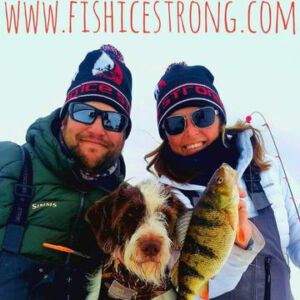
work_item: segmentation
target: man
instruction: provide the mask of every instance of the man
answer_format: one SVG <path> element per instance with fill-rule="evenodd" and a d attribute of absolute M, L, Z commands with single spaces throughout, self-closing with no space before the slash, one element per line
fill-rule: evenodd
<path fill-rule="evenodd" d="M 26 136 L 26 143 L 22 148 L 11 142 L 0 142 L 0 299 L 14 300 L 33 299 L 84 299 L 86 284 L 85 274 L 94 271 L 100 264 L 101 257 L 93 236 L 84 218 L 86 210 L 95 202 L 117 187 L 125 178 L 125 167 L 121 152 L 125 141 L 131 130 L 130 114 L 132 81 L 131 74 L 118 50 L 108 44 L 87 54 L 68 90 L 65 105 L 48 116 L 37 120 L 29 129 Z M 75 250 L 73 254 L 64 252 Z"/>

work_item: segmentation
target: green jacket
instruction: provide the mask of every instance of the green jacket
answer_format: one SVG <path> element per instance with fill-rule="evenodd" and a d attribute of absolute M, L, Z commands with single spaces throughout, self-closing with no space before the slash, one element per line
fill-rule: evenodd
<path fill-rule="evenodd" d="M 59 109 L 47 117 L 38 119 L 35 123 L 31 125 L 27 133 L 25 146 L 29 151 L 31 157 L 33 169 L 33 176 L 34 196 L 30 205 L 24 237 L 20 253 L 38 261 L 62 264 L 70 260 L 70 255 L 55 250 L 47 249 L 41 245 L 45 242 L 66 246 L 89 255 L 91 245 L 95 244 L 94 236 L 84 218 L 87 209 L 96 201 L 100 199 L 109 192 L 103 187 L 92 187 L 81 180 L 76 174 L 74 160 L 63 153 L 62 149 L 56 137 L 60 129 L 59 114 Z M 2 243 L 8 218 L 11 211 L 14 199 L 14 184 L 18 179 L 23 165 L 19 146 L 10 142 L 0 142 L 0 251 L 2 247 Z M 114 177 L 116 185 L 124 179 L 124 173 Z"/>

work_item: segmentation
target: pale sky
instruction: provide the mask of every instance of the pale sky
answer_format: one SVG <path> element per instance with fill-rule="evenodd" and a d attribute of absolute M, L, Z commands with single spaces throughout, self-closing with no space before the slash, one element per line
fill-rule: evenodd
<path fill-rule="evenodd" d="M 149 176 L 145 170 L 144 155 L 159 145 L 160 141 L 156 126 L 155 103 L 153 95 L 154 87 L 170 63 L 184 61 L 189 65 L 200 64 L 209 68 L 215 77 L 215 85 L 226 108 L 230 125 L 238 118 L 243 119 L 253 111 L 259 111 L 264 114 L 278 144 L 283 161 L 300 184 L 300 135 L 299 131 L 300 97 L 299 85 L 300 79 L 300 19 L 296 25 L 296 35 L 291 29 L 275 33 L 275 8 L 271 6 L 272 20 L 270 33 L 266 34 L 259 32 L 257 34 L 243 33 L 239 30 L 231 34 L 224 32 L 224 12 L 221 17 L 222 26 L 219 33 L 202 31 L 197 34 L 168 33 L 165 24 L 165 30 L 157 34 L 112 33 L 82 33 L 82 20 L 78 17 L 82 12 L 82 8 L 77 7 L 74 11 L 73 34 L 62 33 L 62 28 L 68 29 L 68 14 L 66 1 L 58 19 L 60 31 L 56 34 L 44 34 L 40 31 L 36 34 L 26 34 L 23 24 L 18 34 L 8 34 L 6 30 L 5 7 L 2 0 L 0 6 L 0 93 L 0 140 L 11 140 L 18 143 L 23 143 L 27 127 L 40 116 L 44 116 L 63 104 L 67 89 L 75 72 L 87 52 L 99 48 L 102 44 L 111 43 L 123 53 L 127 66 L 131 69 L 133 77 L 132 132 L 125 145 L 124 154 L 127 165 L 127 178 L 132 178 L 132 183 Z M 245 9 L 247 1 L 242 4 L 235 4 L 230 13 L 240 20 L 239 26 L 246 25 Z M 300 288 L 296 286 L 296 281 L 300 281 L 300 270 L 292 267 L 292 283 L 295 299 L 300 299 Z M 258 8 L 252 11 L 252 26 L 258 28 L 259 12 Z M 95 17 L 91 15 L 91 7 L 87 17 L 89 28 L 95 28 Z M 141 8 L 135 14 L 137 27 L 142 25 Z M 264 122 L 257 117 L 253 119 L 253 125 L 261 128 Z M 158 23 L 151 23 L 154 19 L 149 19 L 148 28 L 156 28 Z M 168 20 L 161 7 L 163 25 Z M 296 15 L 300 8 L 298 2 L 295 7 Z M 274 153 L 274 147 L 269 143 L 268 148 Z M 115 29 L 120 25 L 118 19 L 115 23 Z M 125 25 L 129 26 L 129 21 L 125 18 Z M 22 11 L 20 20 L 25 19 Z M 44 1 L 44 3 L 53 3 L 56 1 Z M 35 1 L 25 1 L 31 4 Z M 202 14 L 202 29 L 204 22 Z"/>

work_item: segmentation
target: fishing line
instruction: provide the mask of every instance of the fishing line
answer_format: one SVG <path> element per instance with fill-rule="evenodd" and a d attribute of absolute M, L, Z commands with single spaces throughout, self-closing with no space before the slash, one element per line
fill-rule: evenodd
<path fill-rule="evenodd" d="M 282 160 L 274 137 L 270 127 L 267 122 L 263 114 L 258 111 L 255 111 L 246 117 L 246 122 L 250 124 L 252 120 L 252 116 L 256 114 L 257 114 L 263 119 L 265 123 L 261 126 L 265 126 L 267 129 L 271 137 L 273 143 L 275 147 L 277 155 L 277 157 L 279 160 L 285 177 L 283 178 L 286 180 L 291 197 L 292 200 L 297 213 L 299 223 L 300 221 L 300 217 L 296 202 L 290 185 L 284 165 Z"/>
<path fill-rule="evenodd" d="M 147 134 L 156 144 L 160 144 L 162 142 L 159 140 L 147 130 L 145 129 L 137 128 L 139 129 L 134 129 L 133 132 L 137 132 L 139 131 Z"/>

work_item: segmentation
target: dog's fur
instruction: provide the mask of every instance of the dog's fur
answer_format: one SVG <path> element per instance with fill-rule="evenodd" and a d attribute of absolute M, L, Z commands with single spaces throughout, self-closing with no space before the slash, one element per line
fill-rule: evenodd
<path fill-rule="evenodd" d="M 159 285 L 163 282 L 165 275 L 166 267 L 170 258 L 171 251 L 177 247 L 176 228 L 176 222 L 179 215 L 184 212 L 185 206 L 173 195 L 159 183 L 153 180 L 148 180 L 134 187 L 129 187 L 122 183 L 117 190 L 94 204 L 88 211 L 86 216 L 96 237 L 99 247 L 107 254 L 111 255 L 111 263 L 118 261 L 124 264 L 127 269 L 143 280 L 152 284 Z"/>

